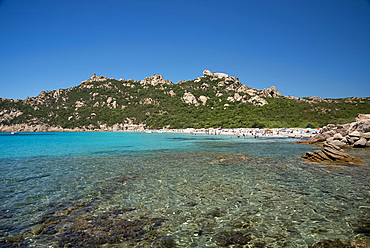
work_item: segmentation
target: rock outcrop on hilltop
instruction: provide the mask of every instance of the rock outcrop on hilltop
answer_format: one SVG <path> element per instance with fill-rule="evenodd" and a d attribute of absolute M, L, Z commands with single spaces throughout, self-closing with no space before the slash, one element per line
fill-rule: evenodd
<path fill-rule="evenodd" d="M 203 71 L 203 76 L 208 76 L 213 78 L 214 79 L 225 79 L 227 81 L 231 81 L 236 82 L 240 80 L 236 77 L 229 76 L 228 74 L 224 73 L 219 73 L 215 72 L 213 73 L 207 69 Z"/>
<path fill-rule="evenodd" d="M 154 86 L 161 85 L 169 85 L 173 84 L 172 82 L 168 80 L 164 80 L 163 76 L 156 74 L 150 77 L 147 77 L 140 81 L 140 84 L 145 86 L 148 85 Z"/>
<path fill-rule="evenodd" d="M 281 95 L 280 93 L 275 86 L 273 86 L 267 89 L 263 89 L 261 93 L 262 96 L 267 97 L 272 97 L 274 98 L 283 97 L 282 93 Z"/>
<path fill-rule="evenodd" d="M 103 76 L 97 76 L 95 75 L 97 74 L 93 73 L 92 74 L 91 78 L 90 78 L 86 80 L 81 82 L 81 84 L 92 82 L 102 82 L 108 80 L 108 78 Z"/>
<path fill-rule="evenodd" d="M 274 98 L 285 97 L 280 93 L 275 86 L 273 86 L 267 89 L 259 90 L 248 87 L 240 83 L 239 78 L 231 76 L 225 73 L 220 73 L 212 72 L 208 70 L 203 70 L 203 77 L 207 77 L 214 81 L 219 81 L 218 86 L 225 86 L 225 91 L 232 91 L 237 92 L 233 96 L 229 96 L 227 99 L 228 101 L 233 102 L 249 103 L 255 106 L 263 106 L 269 103 L 262 97 L 269 98 Z M 193 80 L 196 82 L 200 82 L 202 77 Z M 243 93 L 246 94 L 242 96 L 238 93 Z M 222 95 L 220 92 L 219 94 L 221 97 Z"/>

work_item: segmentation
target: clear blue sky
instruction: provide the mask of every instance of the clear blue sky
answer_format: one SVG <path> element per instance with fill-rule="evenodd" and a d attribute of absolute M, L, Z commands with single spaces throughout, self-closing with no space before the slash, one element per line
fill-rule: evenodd
<path fill-rule="evenodd" d="M 90 77 L 92 73 L 109 77 L 140 80 L 154 74 L 160 74 L 175 83 L 181 80 L 188 80 L 201 76 L 204 68 L 216 72 L 222 72 L 238 77 L 243 84 L 260 90 L 275 85 L 282 94 L 296 96 L 318 96 L 326 98 L 338 98 L 356 96 L 370 96 L 370 2 L 366 0 L 231 0 L 227 1 L 177 0 L 161 1 L 145 0 L 141 1 L 125 0 L 0 0 L 0 97 L 19 99 L 38 95 L 40 91 L 71 87 Z"/>

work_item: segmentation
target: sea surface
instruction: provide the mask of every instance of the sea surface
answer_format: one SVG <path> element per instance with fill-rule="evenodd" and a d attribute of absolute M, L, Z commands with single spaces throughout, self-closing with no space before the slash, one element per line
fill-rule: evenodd
<path fill-rule="evenodd" d="M 346 152 L 364 159 L 364 164 L 344 166 L 306 163 L 301 157 L 305 153 L 319 148 L 302 144 L 293 144 L 290 138 L 254 137 L 241 138 L 218 135 L 196 135 L 172 133 L 88 132 L 82 133 L 38 133 L 0 134 L 0 247 L 235 247 L 309 247 L 320 241 L 341 239 L 369 243 L 370 210 L 370 149 L 351 149 Z"/>

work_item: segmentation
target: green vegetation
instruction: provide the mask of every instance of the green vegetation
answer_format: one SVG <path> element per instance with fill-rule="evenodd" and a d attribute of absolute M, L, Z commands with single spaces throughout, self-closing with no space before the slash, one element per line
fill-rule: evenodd
<path fill-rule="evenodd" d="M 145 124 L 147 128 L 182 128 L 193 127 L 198 128 L 221 127 L 225 128 L 234 127 L 254 127 L 265 128 L 288 127 L 321 127 L 330 123 L 339 124 L 353 122 L 359 113 L 370 113 L 370 98 L 328 99 L 321 101 L 314 101 L 308 98 L 302 101 L 282 97 L 278 98 L 264 97 L 268 104 L 263 106 L 255 106 L 248 101 L 252 97 L 244 91 L 235 91 L 242 85 L 238 82 L 226 83 L 221 79 L 202 77 L 198 80 L 193 80 L 176 84 L 143 85 L 135 81 L 119 81 L 111 79 L 103 82 L 88 82 L 69 89 L 49 92 L 42 92 L 38 97 L 19 101 L 4 99 L 0 100 L 0 120 L 2 125 L 9 125 L 22 123 L 33 124 L 43 123 L 64 128 L 84 127 L 92 129 L 98 128 L 102 125 L 112 126 L 119 123 Z M 198 104 L 185 103 L 182 98 L 186 92 L 190 92 L 197 99 Z M 233 97 L 237 93 L 243 100 L 230 101 L 227 97 Z M 205 104 L 199 99 L 206 96 L 207 100 Z"/>

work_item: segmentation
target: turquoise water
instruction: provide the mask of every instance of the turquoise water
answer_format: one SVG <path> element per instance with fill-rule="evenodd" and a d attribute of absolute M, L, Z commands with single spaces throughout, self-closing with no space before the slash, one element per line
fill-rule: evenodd
<path fill-rule="evenodd" d="M 349 150 L 351 154 L 364 158 L 365 163 L 361 165 L 341 166 L 308 165 L 300 157 L 315 147 L 299 144 L 291 144 L 291 139 L 278 138 L 238 139 L 234 137 L 205 135 L 114 132 L 94 132 L 90 133 L 42 133 L 0 134 L 0 247 L 14 246 L 43 247 L 94 247 L 99 246 L 130 247 L 308 247 L 319 241 L 340 239 L 368 241 L 370 217 L 370 155 L 367 149 Z"/>

